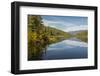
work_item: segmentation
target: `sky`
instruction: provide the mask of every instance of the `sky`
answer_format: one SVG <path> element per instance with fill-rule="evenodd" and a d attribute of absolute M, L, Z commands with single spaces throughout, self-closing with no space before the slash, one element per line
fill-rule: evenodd
<path fill-rule="evenodd" d="M 47 26 L 51 27 L 67 32 L 74 31 L 83 30 L 87 30 L 88 28 L 88 17 L 84 17 L 74 16 L 53 16 L 47 15 L 49 16 L 46 15 L 41 16 L 42 18 L 42 20 L 46 27 Z"/>

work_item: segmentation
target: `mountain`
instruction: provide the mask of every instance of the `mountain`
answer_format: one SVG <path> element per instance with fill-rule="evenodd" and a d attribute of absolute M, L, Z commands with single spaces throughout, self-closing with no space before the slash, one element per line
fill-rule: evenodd
<path fill-rule="evenodd" d="M 85 31 L 81 31 L 76 33 L 74 36 L 79 39 L 83 41 L 88 42 L 88 31 L 86 29 Z"/>
<path fill-rule="evenodd" d="M 30 59 L 38 56 L 36 55 L 39 55 L 40 51 L 41 53 L 43 49 L 44 51 L 48 45 L 54 43 L 59 42 L 63 40 L 67 39 L 72 36 L 68 33 L 60 30 L 58 30 L 58 29 L 46 26 L 45 25 L 42 21 L 42 20 L 41 16 L 29 15 L 28 16 L 28 33 L 27 31 L 28 35 L 28 60 L 32 60 Z"/>
<path fill-rule="evenodd" d="M 34 44 L 32 43 L 37 44 L 38 41 L 38 44 L 43 44 L 47 43 L 47 44 L 61 41 L 70 37 L 71 35 L 68 33 L 57 29 L 49 26 L 45 26 L 45 25 L 42 21 L 42 20 L 41 16 L 39 16 L 29 15 L 28 18 L 28 41 L 30 45 L 31 43 Z"/>
<path fill-rule="evenodd" d="M 72 31 L 68 32 L 69 34 L 74 35 L 75 35 L 80 32 L 84 32 L 88 30 L 79 30 L 77 31 Z"/>

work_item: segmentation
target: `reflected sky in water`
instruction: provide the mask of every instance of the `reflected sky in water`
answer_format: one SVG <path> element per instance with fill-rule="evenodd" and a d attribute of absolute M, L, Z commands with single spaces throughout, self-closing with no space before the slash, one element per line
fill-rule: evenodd
<path fill-rule="evenodd" d="M 42 59 L 45 60 L 59 59 L 74 59 L 87 58 L 88 56 L 88 51 L 87 50 L 88 44 L 84 42 L 71 40 L 70 39 L 68 40 L 64 40 L 64 41 L 49 45 L 47 48 L 47 49 L 46 53 L 43 54 Z"/>

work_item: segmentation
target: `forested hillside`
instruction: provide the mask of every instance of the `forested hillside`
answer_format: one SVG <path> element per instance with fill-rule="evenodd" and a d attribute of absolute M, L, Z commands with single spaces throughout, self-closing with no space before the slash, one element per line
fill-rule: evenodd
<path fill-rule="evenodd" d="M 44 24 L 42 21 L 42 20 L 41 16 L 28 15 L 28 52 L 29 56 L 28 54 L 28 59 L 32 58 L 32 56 L 37 55 L 39 55 L 35 53 L 37 53 L 44 49 L 47 45 L 61 41 L 70 37 L 71 37 L 71 35 L 67 33 L 57 29 L 46 26 Z"/>
<path fill-rule="evenodd" d="M 77 38 L 83 41 L 88 42 L 88 31 L 82 31 L 78 33 L 74 36 Z"/>
<path fill-rule="evenodd" d="M 70 34 L 67 33 L 57 29 L 45 26 L 44 25 L 42 21 L 42 20 L 41 16 L 35 16 L 29 15 L 28 18 L 28 42 L 37 42 L 42 43 L 40 42 L 44 43 L 45 42 L 50 43 L 63 40 L 70 37 Z"/>

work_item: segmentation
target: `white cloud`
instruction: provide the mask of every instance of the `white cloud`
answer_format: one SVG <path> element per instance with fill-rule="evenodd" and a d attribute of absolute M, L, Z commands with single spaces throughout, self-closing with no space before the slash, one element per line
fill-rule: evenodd
<path fill-rule="evenodd" d="M 56 24 L 57 23 L 62 23 L 57 21 L 56 21 L 44 20 L 43 21 L 47 23 L 52 23 Z"/>
<path fill-rule="evenodd" d="M 88 26 L 86 25 L 81 25 L 79 26 L 69 27 L 64 30 L 64 31 L 68 32 L 73 31 L 86 30 L 88 29 Z"/>
<path fill-rule="evenodd" d="M 74 24 L 63 21 L 56 21 L 50 20 L 52 21 L 48 20 L 43 20 L 44 24 L 47 24 L 44 26 L 57 26 L 61 25 L 69 27 L 67 26 L 73 26 Z M 54 25 L 49 25 L 52 24 Z M 58 24 L 60 25 L 57 25 Z"/>
<path fill-rule="evenodd" d="M 48 20 L 43 20 L 43 21 L 45 25 L 45 26 L 49 26 L 63 31 L 68 32 L 73 31 L 86 30 L 88 29 L 88 26 L 86 25 L 77 25 L 63 21 L 54 21 L 50 20 L 52 21 Z"/>

